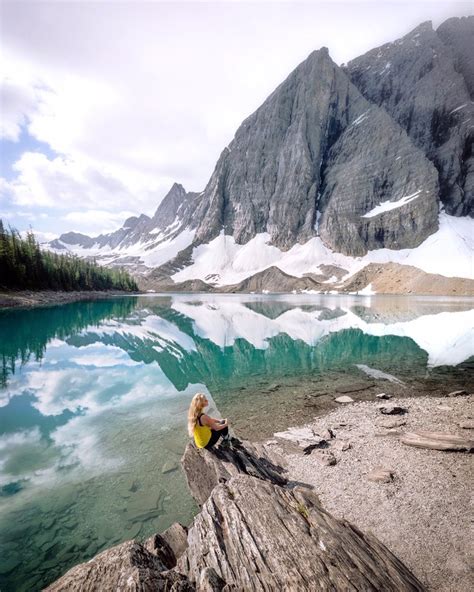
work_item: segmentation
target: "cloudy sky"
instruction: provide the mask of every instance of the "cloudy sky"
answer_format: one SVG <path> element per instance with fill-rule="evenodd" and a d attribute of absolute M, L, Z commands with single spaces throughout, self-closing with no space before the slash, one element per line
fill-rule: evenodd
<path fill-rule="evenodd" d="M 114 230 L 130 215 L 141 213 L 152 214 L 174 180 L 183 184 L 187 190 L 203 190 L 221 150 L 228 144 L 241 121 L 259 106 L 267 96 L 310 51 L 326 45 L 333 59 L 340 64 L 378 45 L 404 35 L 421 22 L 430 19 L 435 27 L 448 17 L 472 14 L 472 2 L 422 1 L 269 1 L 179 1 L 167 2 L 134 0 L 97 2 L 61 0 L 47 1 L 0 0 L 0 69 L 1 81 L 0 156 L 0 217 L 22 231 L 31 226 L 43 239 L 71 229 L 93 235 Z"/>

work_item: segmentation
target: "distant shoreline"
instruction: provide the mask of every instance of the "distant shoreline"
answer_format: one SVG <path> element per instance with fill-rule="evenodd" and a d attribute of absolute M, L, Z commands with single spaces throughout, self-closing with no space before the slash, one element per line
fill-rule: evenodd
<path fill-rule="evenodd" d="M 180 290 L 170 291 L 143 292 L 105 291 L 43 291 L 26 290 L 22 291 L 0 291 L 0 310 L 23 308 L 30 308 L 64 304 L 73 302 L 106 299 L 121 296 L 147 296 L 151 297 L 166 296 L 173 294 L 197 296 L 221 295 L 238 296 L 246 295 L 251 296 L 304 296 L 308 297 L 315 296 L 351 296 L 368 297 L 364 294 L 349 294 L 345 292 L 334 293 L 289 292 L 253 291 L 249 292 L 189 291 Z M 464 299 L 472 299 L 474 295 L 452 294 L 439 295 L 427 294 L 388 294 L 381 293 L 370 295 L 370 297 L 415 297 L 438 298 L 442 297 Z"/>
<path fill-rule="evenodd" d="M 79 301 L 83 301 L 112 298 L 118 296 L 137 296 L 142 294 L 139 292 L 127 292 L 114 290 L 110 291 L 72 291 L 68 292 L 60 291 L 40 291 L 27 290 L 23 291 L 0 291 L 0 310 L 16 308 L 29 308 L 69 303 Z"/>

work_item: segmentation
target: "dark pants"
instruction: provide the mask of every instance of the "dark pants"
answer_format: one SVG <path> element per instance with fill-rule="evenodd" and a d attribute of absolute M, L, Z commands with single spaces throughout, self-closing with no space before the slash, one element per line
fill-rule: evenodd
<path fill-rule="evenodd" d="M 228 427 L 223 428 L 225 429 L 219 430 L 211 430 L 211 436 L 210 440 L 206 446 L 204 448 L 209 449 L 213 447 L 218 441 L 221 437 L 221 436 L 225 436 L 228 435 Z"/>

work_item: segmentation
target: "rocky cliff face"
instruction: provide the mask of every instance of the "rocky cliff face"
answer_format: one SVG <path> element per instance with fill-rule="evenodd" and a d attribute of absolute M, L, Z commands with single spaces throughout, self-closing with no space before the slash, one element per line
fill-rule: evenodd
<path fill-rule="evenodd" d="M 333 249 L 352 255 L 364 254 L 368 249 L 383 247 L 399 248 L 415 246 L 437 229 L 438 189 L 436 170 L 400 127 L 384 111 L 366 100 L 329 56 L 325 47 L 311 54 L 238 129 L 234 139 L 221 155 L 195 216 L 199 219 L 196 242 L 209 242 L 222 231 L 242 244 L 261 232 L 269 233 L 272 244 L 286 250 L 297 242 L 305 242 L 319 231 L 324 242 Z M 413 203 L 387 210 L 383 215 L 364 216 L 383 201 L 394 202 L 414 194 Z"/>
<path fill-rule="evenodd" d="M 448 20 L 435 32 L 430 22 L 424 23 L 403 38 L 370 51 L 347 64 L 346 70 L 352 81 L 368 100 L 382 107 L 405 129 L 412 140 L 434 164 L 439 172 L 440 196 L 447 212 L 453 215 L 474 215 L 474 156 L 472 152 L 474 111 L 472 100 L 473 85 L 474 17 Z"/>
<path fill-rule="evenodd" d="M 434 31 L 430 23 L 424 23 L 403 38 L 375 49 L 339 68 L 331 59 L 326 47 L 314 52 L 281 83 L 256 112 L 243 121 L 231 143 L 223 151 L 203 193 L 190 193 L 175 183 L 152 218 L 143 215 L 128 219 L 122 228 L 113 233 L 93 238 L 69 232 L 50 244 L 57 249 L 78 246 L 86 256 L 114 250 L 102 260 L 107 264 L 129 264 L 146 275 L 150 283 L 182 288 L 197 280 L 220 283 L 219 260 L 232 261 L 232 254 L 257 237 L 262 250 L 262 265 L 240 261 L 237 272 L 247 265 L 250 270 L 247 277 L 267 271 L 277 263 L 275 246 L 282 257 L 290 250 L 305 243 L 308 261 L 315 261 L 308 253 L 321 253 L 321 264 L 330 263 L 328 251 L 356 258 L 376 249 L 414 249 L 439 229 L 439 207 L 452 216 L 474 216 L 474 158 L 472 150 L 474 127 L 473 86 L 474 17 L 449 19 Z M 203 249 L 208 249 L 209 260 L 198 275 L 177 273 L 190 267 Z M 222 235 L 226 238 L 218 255 L 212 242 Z M 314 265 L 303 273 L 319 275 L 321 269 Z M 253 284 L 264 285 L 267 280 L 260 275 Z M 250 258 L 260 260 L 249 247 Z M 242 275 L 226 284 L 243 281 Z M 444 241 L 450 239 L 441 227 Z"/>

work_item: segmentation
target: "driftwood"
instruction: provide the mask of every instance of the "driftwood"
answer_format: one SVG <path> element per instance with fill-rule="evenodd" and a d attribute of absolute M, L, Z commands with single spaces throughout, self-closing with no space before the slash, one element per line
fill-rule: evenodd
<path fill-rule="evenodd" d="M 446 451 L 465 451 L 472 452 L 474 449 L 474 441 L 465 437 L 437 432 L 406 432 L 399 440 L 404 444 L 410 446 Z"/>

